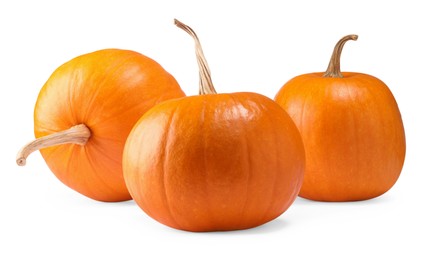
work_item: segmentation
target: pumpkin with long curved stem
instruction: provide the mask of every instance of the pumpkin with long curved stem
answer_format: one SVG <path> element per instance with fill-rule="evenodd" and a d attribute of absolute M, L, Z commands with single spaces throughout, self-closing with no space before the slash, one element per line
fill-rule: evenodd
<path fill-rule="evenodd" d="M 256 93 L 243 93 L 217 94 L 212 83 L 208 66 L 203 54 L 198 38 L 192 29 L 176 20 L 176 25 L 194 37 L 200 72 L 200 95 L 166 101 L 150 109 L 137 123 L 130 134 L 125 146 L 123 162 L 125 180 L 130 193 L 138 205 L 151 217 L 164 224 L 177 229 L 192 231 L 211 231 L 244 229 L 258 226 L 276 218 L 288 209 L 297 196 L 302 182 L 305 158 L 301 137 L 296 127 L 284 110 L 271 99 Z"/>
<path fill-rule="evenodd" d="M 106 49 L 79 56 L 67 62 L 54 71 L 41 90 L 38 97 L 34 112 L 34 131 L 37 139 L 25 146 L 17 155 L 17 163 L 24 166 L 27 156 L 32 152 L 39 150 L 51 170 L 59 180 L 71 188 L 84 195 L 93 199 L 103 201 L 119 201 L 132 199 L 123 180 L 122 167 L 122 157 L 123 149 L 127 136 L 137 120 L 150 108 L 162 100 L 185 96 L 176 80 L 155 61 L 139 53 L 130 50 Z"/>
<path fill-rule="evenodd" d="M 344 44 L 348 41 L 357 39 L 357 35 L 349 35 L 344 37 L 336 44 L 326 73 L 311 73 L 298 76 L 290 80 L 280 89 L 275 98 L 276 102 L 284 108 L 294 120 L 302 136 L 306 151 L 306 170 L 300 196 L 308 199 L 324 201 L 350 201 L 370 199 L 381 195 L 387 191 L 395 184 L 402 170 L 406 151 L 404 127 L 399 109 L 394 97 L 388 87 L 378 78 L 362 73 L 340 71 L 340 57 Z"/>

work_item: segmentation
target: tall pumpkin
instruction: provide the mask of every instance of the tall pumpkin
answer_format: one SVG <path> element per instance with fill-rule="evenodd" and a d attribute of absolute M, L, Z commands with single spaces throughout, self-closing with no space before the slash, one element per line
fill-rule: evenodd
<path fill-rule="evenodd" d="M 103 201 L 119 201 L 131 199 L 123 178 L 122 169 L 122 157 L 123 149 L 127 136 L 137 120 L 150 108 L 161 101 L 184 96 L 176 80 L 155 61 L 146 56 L 130 50 L 110 49 L 105 49 L 79 56 L 65 63 L 55 70 L 40 91 L 34 110 L 34 131 L 37 139 L 24 147 L 17 155 L 17 165 L 25 165 L 27 156 L 32 152 L 39 149 L 48 166 L 58 179 L 69 187 L 82 194 L 93 199 Z"/>
<path fill-rule="evenodd" d="M 126 184 L 134 200 L 148 215 L 160 222 L 173 228 L 191 231 L 211 231 L 245 229 L 263 224 L 281 215 L 294 201 L 302 184 L 304 165 L 304 151 L 302 141 L 297 128 L 285 111 L 271 99 L 256 93 L 243 93 L 217 94 L 212 84 L 208 67 L 196 34 L 187 26 L 176 20 L 176 25 L 194 37 L 201 76 L 200 95 L 167 101 L 152 108 L 137 122 L 126 142 L 123 162 Z"/>
<path fill-rule="evenodd" d="M 389 190 L 396 182 L 401 172 L 405 156 L 405 137 L 404 128 L 398 106 L 389 88 L 378 78 L 363 73 L 347 72 L 340 73 L 340 57 L 343 46 L 349 40 L 357 40 L 357 35 L 348 35 L 340 40 L 335 47 L 327 71 L 323 73 L 311 73 L 298 76 L 290 80 L 280 89 L 275 98 L 276 102 L 284 108 L 294 120 L 302 136 L 306 151 L 306 170 L 300 196 L 308 199 L 324 201 L 350 201 L 370 199 L 378 196 Z"/>

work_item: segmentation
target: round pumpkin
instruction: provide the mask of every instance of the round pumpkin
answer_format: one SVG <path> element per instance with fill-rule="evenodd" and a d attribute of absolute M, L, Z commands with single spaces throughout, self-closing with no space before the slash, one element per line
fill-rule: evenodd
<path fill-rule="evenodd" d="M 275 98 L 276 102 L 284 108 L 295 122 L 302 136 L 306 152 L 306 170 L 300 196 L 309 199 L 323 201 L 353 201 L 370 199 L 381 195 L 390 189 L 398 179 L 403 166 L 405 155 L 405 138 L 404 127 L 397 103 L 389 88 L 380 80 L 373 76 L 361 73 L 340 71 L 340 57 L 343 46 L 349 40 L 357 40 L 357 35 L 350 35 L 341 39 L 336 45 L 326 73 L 311 73 L 297 76 L 286 83 L 277 94 Z"/>
<path fill-rule="evenodd" d="M 127 136 L 138 119 L 150 108 L 161 101 L 184 96 L 176 80 L 155 61 L 146 56 L 130 50 L 110 49 L 105 49 L 79 56 L 65 63 L 55 70 L 40 91 L 34 110 L 34 131 L 37 139 L 26 146 L 18 153 L 17 159 L 18 165 L 25 165 L 26 157 L 32 152 L 39 149 L 48 166 L 58 179 L 69 187 L 86 196 L 99 201 L 119 201 L 131 199 L 123 178 L 122 169 L 122 153 Z"/>
<path fill-rule="evenodd" d="M 201 78 L 200 95 L 166 101 L 150 109 L 136 124 L 129 136 L 125 146 L 123 163 L 125 180 L 130 193 L 135 201 L 149 216 L 166 225 L 178 229 L 190 231 L 211 231 L 244 229 L 258 226 L 276 218 L 290 206 L 297 196 L 303 179 L 304 161 L 304 150 L 300 135 L 295 125 L 285 111 L 271 99 L 256 93 L 243 93 L 216 94 L 210 78 L 209 70 L 196 35 L 188 26 L 176 21 L 177 25 L 192 35 L 196 41 Z"/>

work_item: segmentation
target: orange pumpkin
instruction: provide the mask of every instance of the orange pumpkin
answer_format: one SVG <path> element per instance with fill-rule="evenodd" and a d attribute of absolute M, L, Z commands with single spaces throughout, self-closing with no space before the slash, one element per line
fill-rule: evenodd
<path fill-rule="evenodd" d="M 32 152 L 39 149 L 48 166 L 58 179 L 71 188 L 86 196 L 99 201 L 119 201 L 131 199 L 126 187 L 122 173 L 122 157 L 123 149 L 127 136 L 138 119 L 151 107 L 163 100 L 185 96 L 176 80 L 155 61 L 143 55 L 133 51 L 116 49 L 105 49 L 80 56 L 68 61 L 55 70 L 40 91 L 34 111 L 34 132 L 37 139 L 26 146 L 18 153 L 17 160 L 18 165 L 25 165 L 26 157 Z"/>
<path fill-rule="evenodd" d="M 190 231 L 211 231 L 244 229 L 257 226 L 274 219 L 283 213 L 292 203 L 298 194 L 303 177 L 304 163 L 304 151 L 300 134 L 291 119 L 282 108 L 269 98 L 255 93 L 242 93 L 216 94 L 211 81 L 209 70 L 196 35 L 188 26 L 176 20 L 176 24 L 195 38 L 201 78 L 200 95 L 167 101 L 152 108 L 138 121 L 129 136 L 125 146 L 123 163 L 125 180 L 130 193 L 138 205 L 150 216 L 160 222 L 173 228 Z"/>
<path fill-rule="evenodd" d="M 277 94 L 275 99 L 289 114 L 296 124 L 302 136 L 306 151 L 306 170 L 300 196 L 308 199 L 324 201 L 350 201 L 370 199 L 378 196 L 389 190 L 396 182 L 401 172 L 405 156 L 405 137 L 404 128 L 398 106 L 389 88 L 380 80 L 370 75 L 352 72 L 340 72 L 340 55 L 345 42 L 358 39 L 356 35 L 350 35 L 341 39 L 336 45 L 326 73 L 313 73 L 297 76 L 286 83 Z"/>

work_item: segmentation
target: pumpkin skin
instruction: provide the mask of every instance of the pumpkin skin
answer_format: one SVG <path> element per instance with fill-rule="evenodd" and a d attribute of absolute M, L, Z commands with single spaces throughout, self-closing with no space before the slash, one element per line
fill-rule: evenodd
<path fill-rule="evenodd" d="M 43 157 L 51 170 L 61 182 L 76 191 L 90 198 L 101 201 L 121 201 L 131 199 L 122 175 L 122 157 L 124 144 L 129 133 L 137 120 L 150 108 L 161 101 L 184 96 L 176 80 L 155 61 L 139 53 L 127 50 L 113 49 L 105 49 L 77 57 L 64 64 L 54 71 L 41 90 L 38 97 L 34 112 L 34 131 L 37 138 L 49 135 L 80 124 L 84 124 L 89 128 L 91 136 L 85 145 L 67 144 L 50 147 L 40 150 Z"/>
<path fill-rule="evenodd" d="M 289 81 L 280 89 L 275 98 L 276 102 L 284 108 L 292 118 L 300 131 L 306 151 L 306 169 L 303 184 L 299 195 L 308 199 L 322 201 L 353 201 L 370 199 L 381 195 L 390 189 L 397 181 L 403 166 L 406 148 L 404 128 L 399 109 L 394 97 L 388 87 L 380 80 L 373 76 L 367 74 L 351 72 L 343 72 L 341 76 L 325 77 L 323 73 L 311 73 L 298 76 Z"/>
<path fill-rule="evenodd" d="M 281 215 L 294 202 L 302 183 L 305 159 L 303 144 L 299 133 L 291 119 L 273 100 L 255 93 L 234 93 L 230 94 L 210 94 L 167 101 L 152 108 L 137 123 L 126 141 L 123 164 L 125 180 L 130 193 L 138 205 L 151 217 L 164 224 L 177 229 L 192 231 L 211 231 L 244 229 L 261 225 Z"/>

